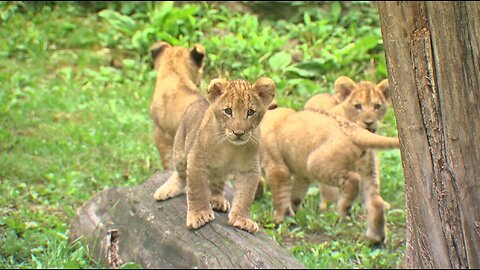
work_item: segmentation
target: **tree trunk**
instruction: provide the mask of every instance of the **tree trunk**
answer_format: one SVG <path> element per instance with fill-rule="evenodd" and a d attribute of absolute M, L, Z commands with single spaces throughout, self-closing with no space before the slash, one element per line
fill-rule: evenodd
<path fill-rule="evenodd" d="M 405 267 L 412 268 L 480 268 L 480 260 L 480 86 L 479 82 L 480 54 L 480 2 L 385 2 L 381 1 L 378 6 L 380 17 L 394 110 L 398 126 L 405 180 L 407 240 Z"/>
<path fill-rule="evenodd" d="M 154 191 L 169 178 L 171 172 L 155 174 L 139 187 L 129 188 L 112 188 L 97 194 L 79 209 L 69 231 L 69 237 L 72 242 L 81 236 L 88 245 L 94 258 L 115 268 L 127 262 L 135 262 L 147 268 L 304 268 L 287 251 L 283 249 L 263 231 L 251 234 L 235 228 L 228 224 L 227 214 L 215 212 L 215 220 L 197 230 L 189 230 L 186 226 L 186 196 L 181 196 L 162 202 L 156 202 L 153 198 Z M 233 191 L 229 186 L 226 191 L 226 197 L 231 201 Z"/>

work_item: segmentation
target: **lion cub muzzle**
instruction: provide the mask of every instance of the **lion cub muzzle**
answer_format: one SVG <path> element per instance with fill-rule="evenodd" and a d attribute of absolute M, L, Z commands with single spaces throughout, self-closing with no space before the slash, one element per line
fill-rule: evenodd
<path fill-rule="evenodd" d="M 249 140 L 249 136 L 247 135 L 245 131 L 241 130 L 235 130 L 229 131 L 231 130 L 226 130 L 226 132 L 225 132 L 229 142 L 235 145 L 242 145 L 246 144 Z"/>
<path fill-rule="evenodd" d="M 367 118 L 369 119 L 365 119 L 361 125 L 363 127 L 369 131 L 373 133 L 375 133 L 377 128 L 377 122 L 373 119 Z"/>

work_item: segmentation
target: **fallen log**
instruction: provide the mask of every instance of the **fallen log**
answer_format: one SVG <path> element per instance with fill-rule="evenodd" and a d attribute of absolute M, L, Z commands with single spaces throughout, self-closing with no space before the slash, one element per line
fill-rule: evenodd
<path fill-rule="evenodd" d="M 211 222 L 197 230 L 189 230 L 186 226 L 186 199 L 185 195 L 157 203 L 153 198 L 153 194 L 157 188 L 167 180 L 171 172 L 156 173 L 140 186 L 129 188 L 111 188 L 97 194 L 80 208 L 69 229 L 69 241 L 79 239 L 88 245 L 94 259 L 115 268 L 127 262 L 134 262 L 146 268 L 304 268 L 298 261 L 263 231 L 252 234 L 235 228 L 228 224 L 228 218 L 226 213 L 215 212 L 215 219 Z M 227 186 L 225 194 L 227 199 L 231 201 L 233 194 L 232 188 Z"/>

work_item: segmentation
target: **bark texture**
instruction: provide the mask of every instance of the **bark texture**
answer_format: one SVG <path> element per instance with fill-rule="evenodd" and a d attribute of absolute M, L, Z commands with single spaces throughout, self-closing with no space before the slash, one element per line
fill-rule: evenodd
<path fill-rule="evenodd" d="M 480 2 L 378 2 L 378 3 L 394 111 L 397 121 L 405 180 L 407 231 L 406 268 L 480 268 L 480 78 Z"/>
<path fill-rule="evenodd" d="M 251 234 L 235 228 L 228 224 L 227 214 L 215 212 L 215 220 L 197 230 L 189 230 L 186 226 L 186 196 L 181 196 L 162 202 L 155 202 L 152 195 L 158 187 L 167 180 L 172 172 L 156 173 L 140 186 L 132 188 L 112 188 L 97 194 L 77 211 L 77 215 L 70 226 L 69 237 L 71 241 L 81 237 L 87 243 L 94 258 L 107 264 L 114 268 L 128 262 L 135 262 L 146 268 L 177 268 L 181 269 L 196 268 L 304 268 L 299 262 L 263 231 Z M 227 188 L 226 197 L 231 201 L 233 192 L 231 188 Z"/>

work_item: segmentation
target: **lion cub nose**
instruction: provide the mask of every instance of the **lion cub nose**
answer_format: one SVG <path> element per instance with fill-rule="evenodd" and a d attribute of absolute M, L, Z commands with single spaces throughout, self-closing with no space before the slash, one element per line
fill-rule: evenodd
<path fill-rule="evenodd" d="M 370 119 L 365 120 L 364 123 L 368 126 L 372 126 L 370 125 L 374 124 L 374 121 Z"/>
<path fill-rule="evenodd" d="M 233 131 L 234 134 L 238 137 L 240 137 L 244 135 L 245 133 L 245 131 L 241 130 L 237 131 Z"/>

